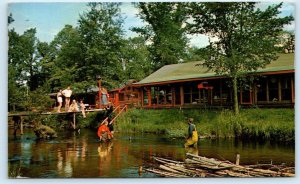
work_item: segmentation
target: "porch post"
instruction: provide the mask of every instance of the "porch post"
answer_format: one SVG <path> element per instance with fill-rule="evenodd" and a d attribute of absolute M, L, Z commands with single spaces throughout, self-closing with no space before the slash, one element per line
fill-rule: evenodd
<path fill-rule="evenodd" d="M 269 102 L 269 80 L 267 77 L 266 82 L 266 98 L 268 104 Z"/>
<path fill-rule="evenodd" d="M 294 90 L 295 90 L 294 87 L 294 80 L 292 76 L 291 78 L 291 102 L 294 103 L 295 102 L 295 98 L 294 93 L 295 95 Z"/>
<path fill-rule="evenodd" d="M 141 100 L 140 98 L 141 102 L 141 105 L 143 108 L 144 104 L 144 92 L 143 87 L 139 88 L 142 90 L 140 90 L 140 94 Z"/>
<path fill-rule="evenodd" d="M 281 86 L 281 81 L 279 77 L 278 82 L 278 100 L 280 103 L 282 99 Z"/>
<path fill-rule="evenodd" d="M 171 87 L 171 91 L 172 99 L 171 97 L 172 101 L 171 103 L 173 107 L 174 105 L 175 107 L 175 101 L 176 101 L 175 97 L 176 99 L 175 94 L 175 87 L 173 86 Z"/>
<path fill-rule="evenodd" d="M 151 104 L 151 87 L 149 87 L 147 88 L 148 100 L 148 105 L 150 108 Z"/>
<path fill-rule="evenodd" d="M 182 84 L 180 87 L 180 105 L 183 105 L 184 103 L 184 92 Z"/>
<path fill-rule="evenodd" d="M 115 95 L 115 102 L 116 106 L 119 106 L 119 93 L 118 91 Z"/>

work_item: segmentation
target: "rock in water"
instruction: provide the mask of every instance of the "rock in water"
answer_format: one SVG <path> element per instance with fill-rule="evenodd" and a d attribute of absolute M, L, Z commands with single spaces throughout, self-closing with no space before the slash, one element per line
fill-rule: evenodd
<path fill-rule="evenodd" d="M 50 127 L 45 125 L 39 125 L 35 127 L 34 131 L 36 135 L 39 139 L 49 139 L 56 138 L 57 136 L 56 132 Z"/>

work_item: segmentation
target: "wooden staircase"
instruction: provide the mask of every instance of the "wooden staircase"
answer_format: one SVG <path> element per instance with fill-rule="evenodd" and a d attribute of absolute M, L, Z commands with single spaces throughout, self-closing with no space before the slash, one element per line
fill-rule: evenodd
<path fill-rule="evenodd" d="M 122 106 L 120 105 L 118 106 L 114 109 L 112 113 L 116 112 L 117 111 L 118 111 L 117 115 L 108 123 L 113 124 L 120 115 L 125 111 L 127 111 L 128 107 L 127 105 Z M 100 124 L 100 125 L 109 119 L 107 118 L 109 117 L 106 117 Z"/>

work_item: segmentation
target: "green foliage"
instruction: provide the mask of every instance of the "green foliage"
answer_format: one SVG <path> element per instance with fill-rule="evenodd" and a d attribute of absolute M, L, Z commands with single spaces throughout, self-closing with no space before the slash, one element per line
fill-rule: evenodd
<path fill-rule="evenodd" d="M 89 3 L 89 11 L 80 16 L 79 23 L 78 31 L 80 35 L 82 42 L 81 52 L 83 53 L 83 60 L 78 63 L 78 67 L 77 71 L 79 78 L 85 78 L 86 81 L 90 82 L 95 80 L 95 75 L 99 74 L 102 76 L 104 84 L 110 87 L 115 87 L 118 85 L 117 81 L 122 81 L 123 75 L 122 65 L 121 60 L 121 49 L 123 45 L 123 41 L 122 37 L 123 33 L 121 26 L 123 22 L 120 12 L 119 3 Z"/>
<path fill-rule="evenodd" d="M 187 38 L 185 34 L 186 30 L 184 27 L 184 23 L 187 19 L 186 8 L 186 3 L 170 2 L 159 2 L 149 3 L 141 2 L 137 4 L 137 6 L 141 12 L 137 15 L 143 20 L 149 24 L 145 27 L 139 28 L 134 28 L 133 31 L 139 33 L 145 37 L 151 43 L 149 46 L 149 50 L 154 67 L 155 70 L 165 65 L 170 64 L 178 63 L 184 57 L 186 50 L 187 42 Z"/>
<path fill-rule="evenodd" d="M 136 132 L 159 133 L 163 133 L 171 137 L 184 137 L 187 133 L 187 118 L 190 117 L 194 118 L 194 123 L 201 137 L 220 138 L 242 138 L 248 140 L 255 139 L 253 140 L 267 141 L 267 140 L 279 142 L 295 142 L 295 136 L 294 109 L 248 109 L 242 110 L 240 114 L 236 116 L 231 110 L 214 111 L 189 109 L 179 110 L 175 109 L 163 110 L 148 110 L 130 109 L 129 111 L 118 119 L 116 130 L 124 132 Z"/>
<path fill-rule="evenodd" d="M 137 37 L 133 38 L 130 38 L 124 42 L 126 46 L 122 48 L 122 54 L 123 62 L 125 70 L 125 76 L 127 80 L 132 79 L 134 79 L 138 81 L 141 80 L 147 76 L 152 73 L 152 67 L 149 54 L 150 54 L 145 44 L 146 40 L 141 37 Z"/>
<path fill-rule="evenodd" d="M 18 104 L 20 108 L 26 111 L 41 112 L 45 112 L 51 109 L 52 105 L 56 102 L 52 100 L 42 88 L 38 88 L 37 90 L 33 91 L 27 91 L 27 94 L 23 95 L 23 99 L 20 100 Z"/>
<path fill-rule="evenodd" d="M 230 77 L 233 83 L 235 112 L 237 115 L 238 111 L 237 90 L 237 79 L 242 78 L 261 67 L 265 67 L 269 63 L 277 58 L 276 54 L 277 52 L 276 44 L 278 43 L 278 37 L 282 32 L 283 26 L 290 23 L 293 19 L 293 16 L 279 17 L 280 10 L 282 3 L 276 5 L 270 6 L 264 11 L 256 8 L 254 2 L 248 2 L 202 3 L 196 2 L 190 4 L 190 13 L 193 18 L 193 22 L 189 24 L 190 33 L 196 33 L 205 34 L 213 38 L 216 41 L 211 41 L 209 46 L 202 51 L 204 61 L 204 65 L 211 69 L 218 74 L 224 75 Z"/>

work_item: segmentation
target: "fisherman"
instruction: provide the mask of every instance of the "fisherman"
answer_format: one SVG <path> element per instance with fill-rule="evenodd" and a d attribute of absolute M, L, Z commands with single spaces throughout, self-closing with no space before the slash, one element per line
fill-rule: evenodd
<path fill-rule="evenodd" d="M 189 124 L 188 131 L 188 135 L 186 141 L 187 142 L 183 145 L 186 147 L 197 147 L 198 139 L 198 134 L 196 128 L 196 127 L 193 123 L 193 118 L 189 118 L 188 121 L 188 126 Z"/>
<path fill-rule="evenodd" d="M 108 127 L 108 122 L 106 119 L 99 127 L 97 132 L 98 138 L 99 136 L 100 141 L 105 141 L 109 140 L 113 138 L 113 136 Z"/>

